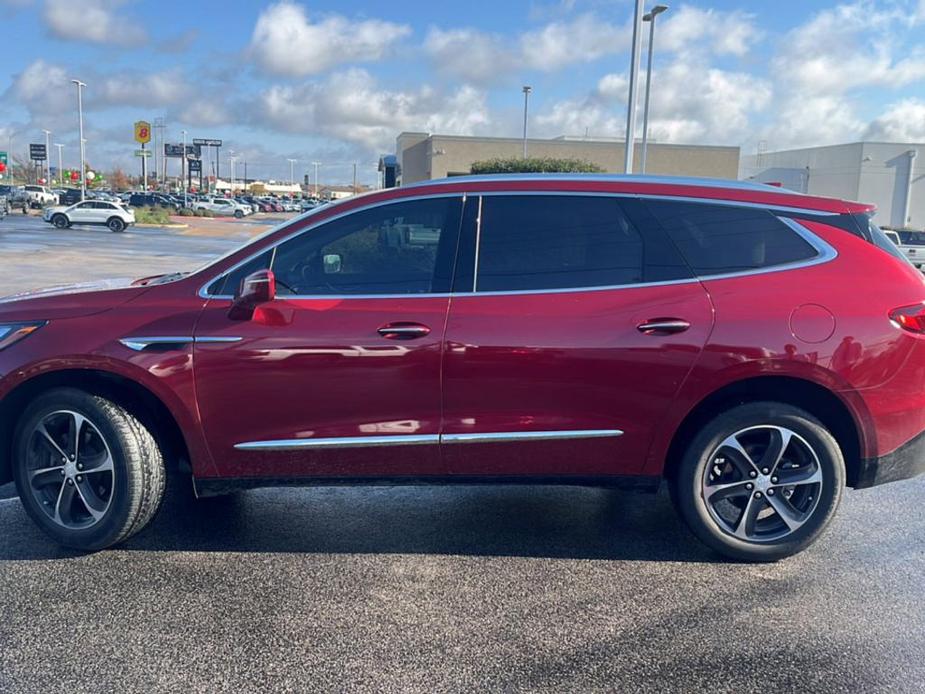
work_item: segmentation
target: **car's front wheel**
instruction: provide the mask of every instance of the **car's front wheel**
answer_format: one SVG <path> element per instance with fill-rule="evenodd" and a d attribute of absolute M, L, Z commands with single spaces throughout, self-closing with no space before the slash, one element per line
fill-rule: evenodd
<path fill-rule="evenodd" d="M 14 474 L 18 492 L 25 509 L 42 530 L 62 545 L 88 551 L 104 549 L 127 539 L 146 526 L 157 512 L 164 494 L 165 472 L 163 456 L 152 434 L 140 421 L 115 402 L 77 389 L 60 388 L 43 393 L 27 407 L 16 428 L 14 444 Z"/>
<path fill-rule="evenodd" d="M 118 233 L 124 231 L 126 226 L 124 221 L 118 217 L 113 217 L 108 220 L 107 225 L 111 232 Z"/>
<path fill-rule="evenodd" d="M 240 219 L 244 217 L 244 214 L 242 210 L 235 210 L 234 212 L 234 216 L 236 219 Z"/>
<path fill-rule="evenodd" d="M 819 537 L 835 514 L 845 485 L 845 465 L 840 447 L 830 432 L 813 416 L 793 406 L 771 402 L 760 402 L 738 406 L 719 415 L 703 428 L 689 444 L 674 479 L 673 496 L 680 513 L 692 530 L 704 543 L 725 556 L 742 561 L 775 561 L 802 551 Z"/>
<path fill-rule="evenodd" d="M 59 229 L 64 229 L 70 225 L 66 216 L 62 214 L 56 214 L 52 219 L 52 223 L 55 227 Z"/>

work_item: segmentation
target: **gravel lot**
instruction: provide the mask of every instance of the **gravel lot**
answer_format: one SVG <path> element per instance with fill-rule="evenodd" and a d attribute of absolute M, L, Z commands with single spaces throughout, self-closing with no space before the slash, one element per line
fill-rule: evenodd
<path fill-rule="evenodd" d="M 234 497 L 197 502 L 178 481 L 154 526 L 119 549 L 83 557 L 58 549 L 34 528 L 16 499 L 0 500 L 0 691 L 438 691 L 925 692 L 925 515 L 921 511 L 925 478 L 847 495 L 838 519 L 821 542 L 801 556 L 773 566 L 725 564 L 699 545 L 676 519 L 665 494 L 638 497 L 621 492 L 557 487 L 345 488 L 252 491 Z M 34 220 L 10 217 L 0 223 L 0 294 L 45 284 L 193 268 L 253 231 L 236 225 L 230 238 L 138 229 L 120 236 L 96 229 L 55 230 Z"/>

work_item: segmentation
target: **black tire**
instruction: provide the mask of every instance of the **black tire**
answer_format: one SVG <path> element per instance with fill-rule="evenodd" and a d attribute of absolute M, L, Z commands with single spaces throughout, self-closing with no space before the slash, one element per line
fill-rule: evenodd
<path fill-rule="evenodd" d="M 244 217 L 244 214 L 242 210 L 235 210 L 234 212 L 234 216 L 236 219 L 240 219 Z"/>
<path fill-rule="evenodd" d="M 121 218 L 117 217 L 111 217 L 107 222 L 107 226 L 111 232 L 115 233 L 119 233 L 123 231 L 126 227 L 125 222 Z"/>
<path fill-rule="evenodd" d="M 59 229 L 63 229 L 68 228 L 70 224 L 67 217 L 63 214 L 58 213 L 54 215 L 52 219 L 52 223 L 55 227 Z"/>
<path fill-rule="evenodd" d="M 679 513 L 696 536 L 715 551 L 734 560 L 750 562 L 773 562 L 793 555 L 805 549 L 819 538 L 832 519 L 841 501 L 846 479 L 844 459 L 838 443 L 829 431 L 812 415 L 793 406 L 772 402 L 758 402 L 738 406 L 717 416 L 696 435 L 687 448 L 676 474 L 671 481 L 672 497 Z M 811 463 L 821 472 L 822 482 L 804 487 L 774 487 L 760 500 L 751 497 L 762 497 L 760 491 L 748 492 L 734 503 L 745 506 L 741 514 L 744 518 L 750 500 L 761 505 L 765 518 L 761 523 L 782 525 L 785 519 L 773 509 L 767 494 L 776 494 L 774 501 L 781 502 L 781 494 L 801 489 L 809 503 L 800 526 L 791 531 L 786 525 L 779 530 L 788 534 L 775 540 L 772 533 L 767 540 L 747 540 L 733 535 L 728 525 L 724 528 L 722 516 L 717 520 L 715 507 L 708 505 L 704 492 L 704 480 L 718 468 L 707 471 L 707 465 L 726 462 L 729 452 L 721 459 L 717 455 L 723 442 L 735 434 L 751 430 L 762 431 L 761 427 L 781 427 L 797 435 L 794 439 L 798 448 L 805 450 L 804 444 L 810 448 L 819 464 Z M 732 480 L 738 484 L 750 482 L 744 478 Z M 761 476 L 765 469 L 755 472 Z"/>
<path fill-rule="evenodd" d="M 25 410 L 16 427 L 14 438 L 14 474 L 17 491 L 27 512 L 40 528 L 54 540 L 65 546 L 86 551 L 97 551 L 121 543 L 143 529 L 155 516 L 163 499 L 166 481 L 164 457 L 151 432 L 137 419 L 122 407 L 104 398 L 74 388 L 58 388 L 40 395 Z M 78 414 L 86 419 L 105 443 L 112 460 L 112 473 L 108 479 L 108 505 L 99 518 L 88 527 L 68 527 L 52 518 L 48 502 L 43 502 L 30 481 L 30 446 L 35 446 L 36 427 L 63 412 Z M 66 444 L 67 435 L 59 438 Z M 89 474 L 86 470 L 83 475 L 89 481 Z M 76 499 L 77 509 L 82 508 Z"/>

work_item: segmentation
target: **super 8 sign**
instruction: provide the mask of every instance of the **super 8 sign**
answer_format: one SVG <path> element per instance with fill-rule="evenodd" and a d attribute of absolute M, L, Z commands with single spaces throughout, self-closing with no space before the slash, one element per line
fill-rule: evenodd
<path fill-rule="evenodd" d="M 144 144 L 150 142 L 151 138 L 151 128 L 150 123 L 143 121 L 139 121 L 134 124 L 135 136 L 135 140 L 139 143 Z"/>

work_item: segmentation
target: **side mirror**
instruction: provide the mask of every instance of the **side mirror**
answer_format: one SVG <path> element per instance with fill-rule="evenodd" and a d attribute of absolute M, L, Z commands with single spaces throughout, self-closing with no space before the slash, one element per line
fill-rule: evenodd
<path fill-rule="evenodd" d="M 327 254 L 323 256 L 323 270 L 324 274 L 336 274 L 341 272 L 342 266 L 342 256 L 339 254 Z"/>
<path fill-rule="evenodd" d="M 276 282 L 274 273 L 270 270 L 261 270 L 248 276 L 242 281 L 239 289 L 235 295 L 232 306 L 229 312 L 229 317 L 233 320 L 250 320 L 258 306 L 273 301 L 276 297 Z"/>

